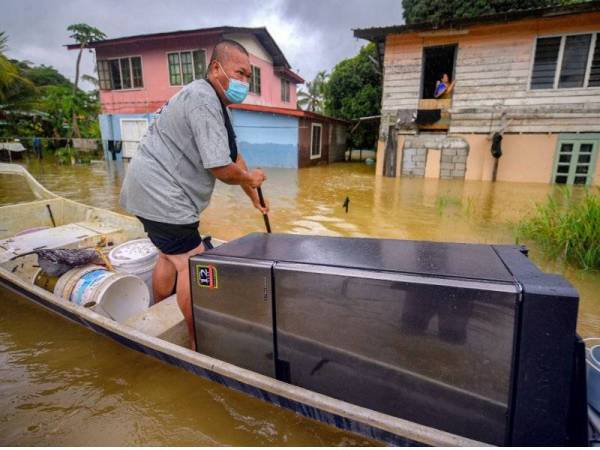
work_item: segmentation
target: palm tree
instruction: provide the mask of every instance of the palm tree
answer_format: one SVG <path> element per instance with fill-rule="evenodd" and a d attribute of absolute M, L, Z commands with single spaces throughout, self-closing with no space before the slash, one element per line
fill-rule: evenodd
<path fill-rule="evenodd" d="M 3 30 L 0 34 L 0 102 L 5 102 L 7 98 L 9 89 L 16 81 L 18 77 L 18 70 L 16 66 L 10 62 L 4 54 L 7 48 L 8 37 Z"/>
<path fill-rule="evenodd" d="M 328 74 L 324 71 L 320 71 L 315 77 L 314 80 L 306 83 L 306 91 L 302 90 L 298 91 L 298 99 L 297 104 L 299 108 L 314 112 L 322 113 L 323 109 L 323 102 L 324 88 L 327 81 Z"/>
<path fill-rule="evenodd" d="M 35 89 L 31 82 L 22 76 L 18 66 L 8 59 L 4 54 L 7 48 L 8 37 L 3 30 L 0 34 L 0 101 L 5 109 L 18 107 L 20 109 L 25 109 L 30 106 L 31 100 L 31 95 Z"/>
<path fill-rule="evenodd" d="M 73 87 L 73 98 L 77 94 L 80 69 L 80 64 L 83 51 L 91 42 L 101 40 L 106 38 L 106 35 L 98 29 L 84 23 L 79 23 L 77 24 L 73 24 L 67 27 L 67 30 L 71 32 L 70 38 L 74 39 L 80 45 L 76 63 L 75 81 Z M 76 137 L 82 137 L 77 123 L 77 117 L 75 112 L 73 112 L 72 121 L 72 133 L 75 133 Z"/>

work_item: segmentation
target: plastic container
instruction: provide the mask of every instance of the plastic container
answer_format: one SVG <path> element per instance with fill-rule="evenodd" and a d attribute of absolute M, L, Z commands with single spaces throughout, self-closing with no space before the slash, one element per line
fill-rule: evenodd
<path fill-rule="evenodd" d="M 132 274 L 112 272 L 101 266 L 92 265 L 71 269 L 59 278 L 54 289 L 55 294 L 76 304 L 89 308 L 102 315 L 118 322 L 123 322 L 131 316 L 139 314 L 148 308 L 150 304 L 150 293 L 144 281 L 139 277 Z"/>
<path fill-rule="evenodd" d="M 54 289 L 58 281 L 59 277 L 52 276 L 46 273 L 41 269 L 41 268 L 34 272 L 31 280 L 33 284 L 45 290 L 50 292 L 54 292 Z"/>
<path fill-rule="evenodd" d="M 102 277 L 96 282 L 91 284 L 81 295 L 81 299 L 86 302 L 84 306 L 90 307 L 98 313 L 121 323 L 125 321 L 132 316 L 137 315 L 146 310 L 150 304 L 150 294 L 146 285 L 143 280 L 136 276 L 131 274 L 109 272 L 110 276 Z"/>
<path fill-rule="evenodd" d="M 104 267 L 96 265 L 85 265 L 87 266 L 73 268 L 62 275 L 57 282 L 54 289 L 54 294 L 68 301 L 70 300 L 71 294 L 75 286 L 81 277 L 90 272 L 101 269 L 105 271 Z"/>
<path fill-rule="evenodd" d="M 151 303 L 153 303 L 152 274 L 158 258 L 158 249 L 154 246 L 150 240 L 146 239 L 139 239 L 126 242 L 112 249 L 109 255 L 109 259 L 118 273 L 127 273 L 139 276 L 145 283 L 150 293 Z"/>

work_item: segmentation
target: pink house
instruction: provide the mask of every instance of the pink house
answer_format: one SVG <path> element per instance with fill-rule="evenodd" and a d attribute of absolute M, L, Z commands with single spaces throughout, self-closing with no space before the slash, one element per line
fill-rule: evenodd
<path fill-rule="evenodd" d="M 237 41 L 249 51 L 252 68 L 250 93 L 244 103 L 233 110 L 234 124 L 238 141 L 247 160 L 269 166 L 298 167 L 299 120 L 296 113 L 297 85 L 305 81 L 291 70 L 291 66 L 266 28 L 223 27 L 130 36 L 93 42 L 88 46 L 95 50 L 100 91 L 101 111 L 99 118 L 106 156 L 113 159 L 129 158 L 135 153 L 138 143 L 158 109 L 187 83 L 203 78 L 214 47 L 223 38 Z M 78 49 L 77 45 L 67 45 L 68 50 Z"/>

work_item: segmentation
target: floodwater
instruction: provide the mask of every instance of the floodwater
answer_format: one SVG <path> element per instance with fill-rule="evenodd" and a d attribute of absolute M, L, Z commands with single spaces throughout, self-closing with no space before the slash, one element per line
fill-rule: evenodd
<path fill-rule="evenodd" d="M 136 353 L 15 297 L 5 291 L 0 291 L 0 445 L 372 445 L 370 441 L 320 424 L 232 391 Z M 515 243 L 513 225 L 532 211 L 534 203 L 543 201 L 548 194 L 559 194 L 555 186 L 540 184 L 471 182 L 406 178 L 387 179 L 374 176 L 374 168 L 359 163 L 341 164 L 299 170 L 269 169 L 263 191 L 271 206 L 270 221 L 275 232 L 487 243 Z M 59 166 L 49 161 L 24 163 L 33 175 L 50 190 L 60 195 L 95 206 L 120 211 L 118 196 L 126 166 L 102 162 L 84 166 Z M 211 205 L 201 216 L 201 232 L 227 240 L 264 229 L 263 217 L 252 207 L 240 188 L 218 183 Z M 579 271 L 545 259 L 532 242 L 527 242 L 532 260 L 546 271 L 561 273 L 577 288 L 581 296 L 578 329 L 584 337 L 600 335 L 600 274 Z M 26 186 L 14 177 L 0 178 L 0 205 L 30 200 Z M 348 213 L 342 206 L 347 196 L 349 200 Z"/>

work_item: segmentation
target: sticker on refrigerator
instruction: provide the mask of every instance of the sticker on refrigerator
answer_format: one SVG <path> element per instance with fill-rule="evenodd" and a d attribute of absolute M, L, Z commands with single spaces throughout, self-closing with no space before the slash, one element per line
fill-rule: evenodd
<path fill-rule="evenodd" d="M 197 282 L 200 287 L 204 287 L 214 289 L 218 288 L 218 278 L 217 271 L 216 267 L 212 266 L 201 266 L 197 265 L 196 268 L 196 276 Z"/>

